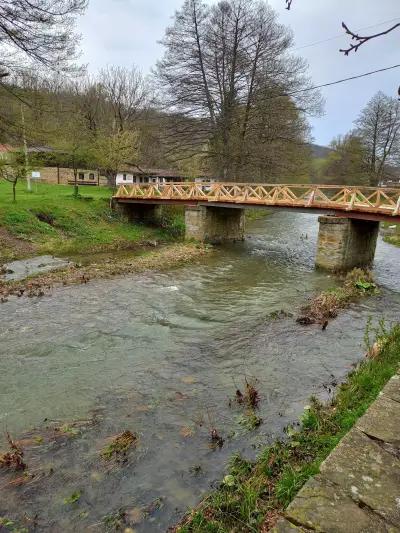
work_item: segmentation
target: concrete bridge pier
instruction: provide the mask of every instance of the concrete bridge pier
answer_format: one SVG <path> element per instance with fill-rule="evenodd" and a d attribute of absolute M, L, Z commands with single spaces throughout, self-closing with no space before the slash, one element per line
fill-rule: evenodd
<path fill-rule="evenodd" d="M 197 206 L 195 207 L 187 207 L 185 211 L 185 215 L 186 233 L 185 237 L 187 240 L 194 239 L 202 242 L 213 243 L 231 242 L 244 240 L 244 232 L 245 220 L 244 209 L 226 207 L 204 206 Z"/>
<path fill-rule="evenodd" d="M 319 219 L 319 229 L 318 244 L 316 260 L 316 267 L 332 271 L 345 271 L 350 270 L 355 267 L 368 267 L 372 265 L 374 259 L 377 240 L 379 229 L 379 222 L 330 216 L 321 216 Z"/>

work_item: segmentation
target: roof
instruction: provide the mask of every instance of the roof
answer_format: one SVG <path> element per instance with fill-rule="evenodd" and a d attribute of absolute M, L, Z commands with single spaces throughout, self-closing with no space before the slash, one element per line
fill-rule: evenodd
<path fill-rule="evenodd" d="M 0 153 L 5 153 L 10 152 L 14 150 L 15 150 L 15 148 L 8 144 L 0 144 Z"/>
<path fill-rule="evenodd" d="M 46 146 L 31 146 L 33 147 L 28 147 L 28 152 L 31 153 L 50 153 L 55 151 L 52 147 Z M 6 153 L 18 150 L 19 149 L 8 144 L 0 144 L 0 153 Z"/>
<path fill-rule="evenodd" d="M 130 169 L 130 172 L 137 175 L 149 176 L 166 177 L 166 178 L 171 177 L 185 177 L 185 175 L 181 172 L 175 169 L 165 169 L 134 167 L 136 168 Z"/>
<path fill-rule="evenodd" d="M 147 168 L 138 166 L 132 167 L 127 166 L 123 170 L 124 172 L 128 172 L 135 175 L 159 177 L 170 178 L 181 178 L 183 179 L 188 177 L 187 172 L 186 174 L 181 171 L 174 169 Z M 201 173 L 203 174 L 197 177 L 206 177 L 206 173 Z"/>
<path fill-rule="evenodd" d="M 33 146 L 28 148 L 28 152 L 31 153 L 51 153 L 55 151 L 52 147 L 46 146 Z"/>

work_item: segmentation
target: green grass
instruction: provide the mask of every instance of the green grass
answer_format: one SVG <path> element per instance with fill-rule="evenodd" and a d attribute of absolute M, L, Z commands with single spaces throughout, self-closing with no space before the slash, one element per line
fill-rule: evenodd
<path fill-rule="evenodd" d="M 274 212 L 271 210 L 269 210 L 265 208 L 254 208 L 250 209 L 246 209 L 245 212 L 246 220 L 249 221 L 253 221 L 260 220 L 272 214 Z"/>
<path fill-rule="evenodd" d="M 305 410 L 299 430 L 289 429 L 287 439 L 265 449 L 255 463 L 250 463 L 236 455 L 231 461 L 229 473 L 221 484 L 220 488 L 210 495 L 188 518 L 178 530 L 182 533 L 199 532 L 259 531 L 263 524 L 269 524 L 269 518 L 273 517 L 290 503 L 306 481 L 317 473 L 322 462 L 362 415 L 376 398 L 386 383 L 398 368 L 400 360 L 400 325 L 396 325 L 387 333 L 382 324 L 376 340 L 383 346 L 380 353 L 375 359 L 366 359 L 348 377 L 346 382 L 340 386 L 334 399 L 327 404 L 323 404 L 313 397 L 310 401 L 310 406 Z"/>
<path fill-rule="evenodd" d="M 390 225 L 391 226 L 395 225 L 396 227 L 393 232 L 385 235 L 384 234 L 383 240 L 386 242 L 396 246 L 400 247 L 400 224 L 393 224 L 386 222 L 382 223 L 382 225 L 383 229 L 388 229 Z"/>
<path fill-rule="evenodd" d="M 112 211 L 109 206 L 112 190 L 104 187 L 80 188 L 80 198 L 72 197 L 73 187 L 58 185 L 42 184 L 34 185 L 34 192 L 28 194 L 25 183 L 20 183 L 17 188 L 17 202 L 13 203 L 10 183 L 0 182 L 0 229 L 4 228 L 14 237 L 30 245 L 30 250 L 24 253 L 8 239 L 0 248 L 0 261 L 34 253 L 45 253 L 61 255 L 87 253 L 110 249 L 127 248 L 140 241 L 149 239 L 170 240 L 177 238 L 182 234 L 182 217 L 172 215 L 163 222 L 163 229 L 151 228 L 138 224 L 128 224 L 124 218 Z"/>

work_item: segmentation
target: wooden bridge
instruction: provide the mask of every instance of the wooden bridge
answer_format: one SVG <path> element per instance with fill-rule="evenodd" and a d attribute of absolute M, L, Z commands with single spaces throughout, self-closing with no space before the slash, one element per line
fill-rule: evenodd
<path fill-rule="evenodd" d="M 244 214 L 245 209 L 257 207 L 288 209 L 328 215 L 319 217 L 320 224 L 316 260 L 317 266 L 331 270 L 347 270 L 356 266 L 369 266 L 373 263 L 380 221 L 389 221 L 393 223 L 400 223 L 400 188 L 382 188 L 297 184 L 293 185 L 279 184 L 197 183 L 185 183 L 121 185 L 113 198 L 113 205 L 124 212 L 128 217 L 156 222 L 158 208 L 164 204 L 185 205 L 186 238 L 213 243 L 243 240 L 245 219 Z"/>
<path fill-rule="evenodd" d="M 114 197 L 117 201 L 143 201 L 149 203 L 177 203 L 193 205 L 202 204 L 228 204 L 239 207 L 265 206 L 270 207 L 298 208 L 317 211 L 341 212 L 341 216 L 356 214 L 365 215 L 354 217 L 372 220 L 391 220 L 395 222 L 400 222 L 400 189 L 390 188 L 356 187 L 345 186 L 296 184 L 292 185 L 279 184 L 191 183 L 185 183 L 121 185 Z"/>

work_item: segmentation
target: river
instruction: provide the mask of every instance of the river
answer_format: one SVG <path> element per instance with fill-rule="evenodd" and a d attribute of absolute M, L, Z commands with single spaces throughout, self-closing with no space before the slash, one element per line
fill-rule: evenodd
<path fill-rule="evenodd" d="M 270 216 L 248 224 L 246 242 L 221 247 L 202 262 L 165 273 L 149 273 L 92 282 L 84 286 L 61 287 L 41 299 L 13 299 L 0 306 L 0 441 L 4 446 L 6 430 L 15 437 L 36 435 L 37 443 L 26 454 L 30 469 L 37 474 L 32 481 L 19 487 L 0 484 L 0 516 L 7 516 L 26 526 L 24 515 L 35 518 L 39 531 L 94 531 L 113 530 L 119 509 L 127 512 L 127 521 L 137 532 L 164 531 L 177 520 L 223 477 L 229 456 L 239 452 L 252 459 L 263 446 L 284 435 L 284 427 L 298 419 L 312 394 L 326 398 L 330 385 L 344 377 L 363 354 L 363 338 L 368 317 L 385 318 L 388 324 L 400 318 L 399 268 L 400 249 L 379 241 L 374 273 L 382 293 L 354 305 L 330 323 L 327 330 L 297 325 L 293 317 L 274 319 L 269 314 L 280 309 L 295 313 L 309 296 L 337 283 L 334 277 L 313 270 L 318 226 L 316 215 L 276 212 Z M 243 408 L 228 402 L 246 380 L 256 381 L 261 398 L 259 413 L 263 424 L 252 432 L 244 427 Z M 128 429 L 140 437 L 126 464 L 106 463 L 99 454 L 107 438 Z M 37 437 L 45 426 L 57 420 L 61 424 L 78 419 L 86 421 L 75 436 L 48 442 Z M 209 433 L 214 427 L 226 441 L 221 448 L 210 448 Z M 68 504 L 64 499 L 77 492 L 81 495 L 77 504 Z"/>

